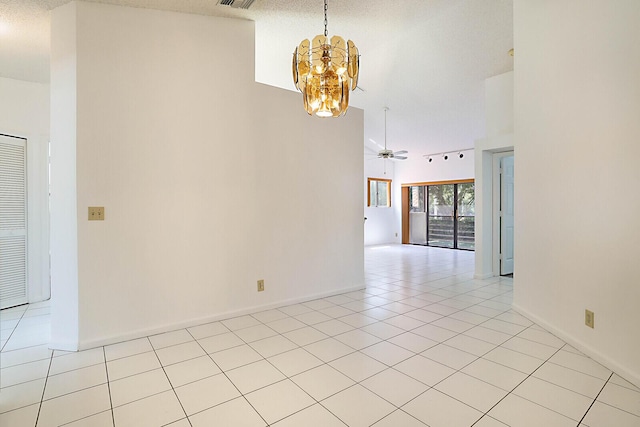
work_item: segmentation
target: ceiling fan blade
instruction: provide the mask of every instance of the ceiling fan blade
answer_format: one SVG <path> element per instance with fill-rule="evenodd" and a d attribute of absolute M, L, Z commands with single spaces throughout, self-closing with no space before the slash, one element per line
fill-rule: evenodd
<path fill-rule="evenodd" d="M 400 155 L 404 154 L 408 154 L 408 151 L 404 150 L 400 150 L 402 151 L 398 151 L 394 152 L 394 156 L 395 155 L 401 154 Z"/>
<path fill-rule="evenodd" d="M 400 160 L 405 160 L 408 158 L 405 156 L 396 156 L 394 155 L 393 159 Z"/>
<path fill-rule="evenodd" d="M 374 145 L 380 149 L 383 149 L 383 146 L 377 143 L 374 139 L 370 138 L 369 137 L 369 142 L 370 142 Z"/>

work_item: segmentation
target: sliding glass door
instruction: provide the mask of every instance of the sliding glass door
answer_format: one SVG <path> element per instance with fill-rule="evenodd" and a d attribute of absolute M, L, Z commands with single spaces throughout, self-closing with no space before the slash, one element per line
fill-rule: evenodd
<path fill-rule="evenodd" d="M 474 230 L 475 224 L 475 195 L 473 183 L 463 183 L 461 184 L 456 184 L 457 188 L 456 196 L 457 200 L 456 219 L 456 226 L 457 248 L 462 249 L 475 250 L 475 234 Z"/>
<path fill-rule="evenodd" d="M 474 182 L 462 182 L 460 183 L 442 183 L 413 186 L 409 186 L 409 222 L 410 238 L 409 243 L 448 248 L 474 250 L 474 225 L 475 221 L 474 200 Z"/>
<path fill-rule="evenodd" d="M 409 243 L 414 244 L 423 245 L 427 245 L 427 231 L 426 224 L 427 226 L 425 207 L 425 193 L 426 187 L 422 186 L 415 186 L 410 187 L 409 196 L 409 239 Z"/>
<path fill-rule="evenodd" d="M 455 248 L 455 184 L 443 184 L 427 186 L 428 198 L 428 205 L 427 226 L 428 234 L 427 245 L 434 246 L 451 248 Z"/>

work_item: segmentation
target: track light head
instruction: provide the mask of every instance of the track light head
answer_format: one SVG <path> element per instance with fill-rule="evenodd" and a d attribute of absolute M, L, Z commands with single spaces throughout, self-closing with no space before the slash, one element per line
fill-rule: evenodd
<path fill-rule="evenodd" d="M 445 161 L 449 160 L 450 157 L 457 155 L 458 158 L 463 159 L 465 155 L 464 153 L 468 151 L 472 151 L 474 148 L 464 148 L 460 149 L 455 149 L 445 152 L 438 152 L 427 154 L 423 154 L 423 157 L 427 159 L 429 163 L 433 162 L 434 157 L 437 160 L 438 157 L 442 157 L 442 160 Z"/>

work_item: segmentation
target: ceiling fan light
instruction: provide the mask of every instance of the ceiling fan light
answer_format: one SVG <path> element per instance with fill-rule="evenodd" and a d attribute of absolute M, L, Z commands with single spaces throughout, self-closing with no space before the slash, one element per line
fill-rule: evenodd
<path fill-rule="evenodd" d="M 359 53 L 354 43 L 350 40 L 346 43 L 342 37 L 338 36 L 328 37 L 327 26 L 327 0 L 324 1 L 325 28 L 324 35 L 317 35 L 311 42 L 307 39 L 303 40 L 295 50 L 293 56 L 292 69 L 294 84 L 303 94 L 304 107 L 308 114 L 323 117 L 338 117 L 345 114 L 348 108 L 349 90 L 356 90 L 359 70 Z"/>

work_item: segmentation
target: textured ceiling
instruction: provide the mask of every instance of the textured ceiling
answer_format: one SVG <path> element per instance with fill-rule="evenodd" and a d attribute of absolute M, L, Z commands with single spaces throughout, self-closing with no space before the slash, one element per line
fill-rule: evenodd
<path fill-rule="evenodd" d="M 408 149 L 412 158 L 428 153 L 472 147 L 474 140 L 484 136 L 484 79 L 512 70 L 514 61 L 507 53 L 513 46 L 512 0 L 329 0 L 328 28 L 330 36 L 336 34 L 354 40 L 361 53 L 360 89 L 353 94 L 351 104 L 365 109 L 365 146 L 379 150 L 370 140 L 382 145 L 384 141 L 383 106 L 388 106 L 387 143 L 392 150 Z M 216 0 L 92 0 L 97 2 L 198 14 L 250 19 L 256 22 L 256 79 L 260 82 L 294 90 L 291 78 L 291 53 L 302 39 L 311 38 L 323 31 L 323 0 L 257 0 L 249 10 L 240 10 L 218 5 Z M 49 11 L 70 0 L 0 0 L 0 76 L 44 83 L 49 80 Z"/>

